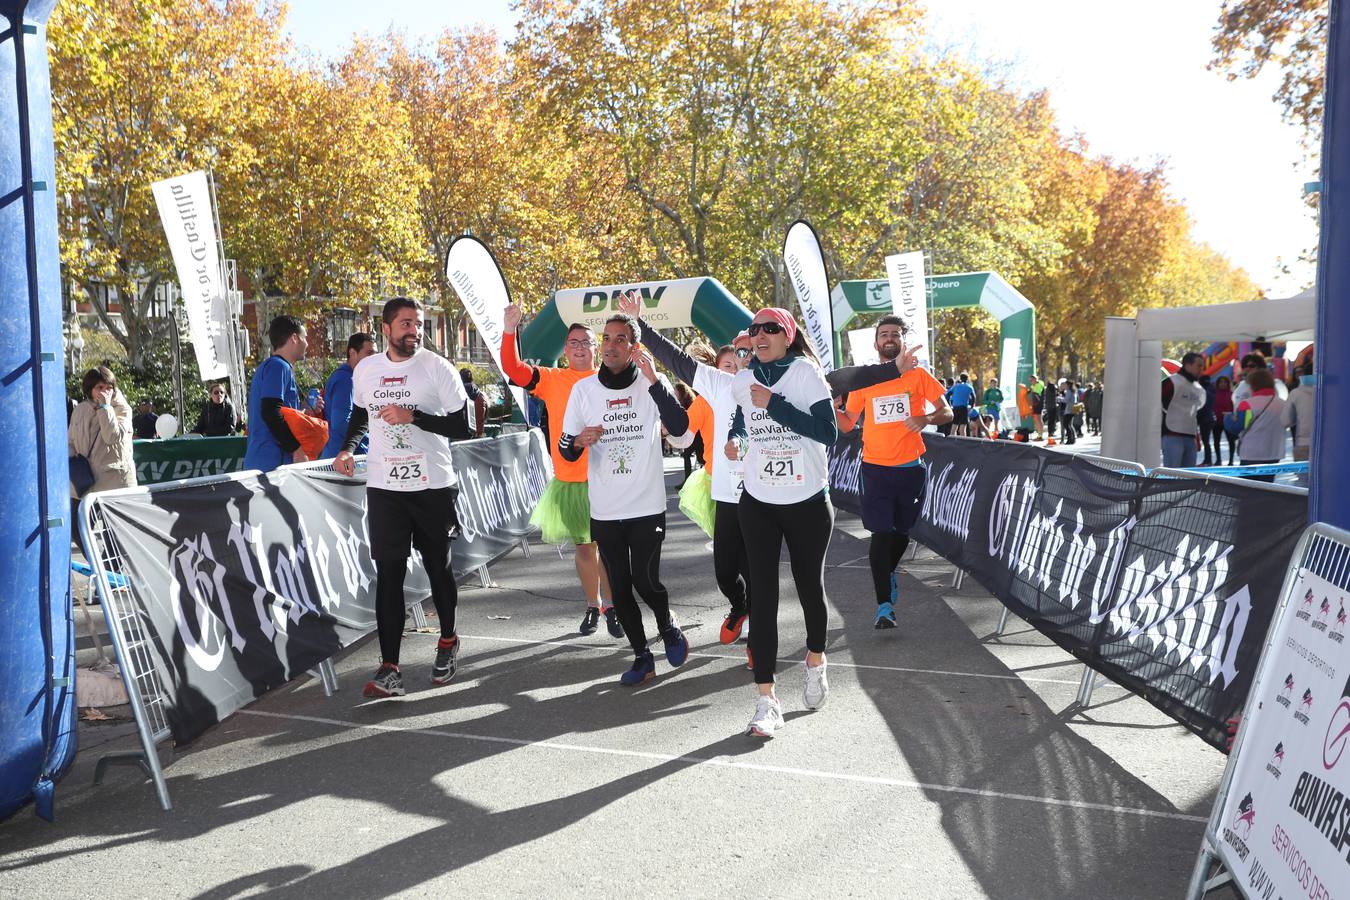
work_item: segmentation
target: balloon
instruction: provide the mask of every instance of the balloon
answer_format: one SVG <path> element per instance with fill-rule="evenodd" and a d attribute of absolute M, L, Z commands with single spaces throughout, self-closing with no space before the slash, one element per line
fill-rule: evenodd
<path fill-rule="evenodd" d="M 160 438 L 165 439 L 173 438 L 177 434 L 178 428 L 178 422 L 175 416 L 166 413 L 161 415 L 156 419 L 155 426 L 156 433 Z"/>

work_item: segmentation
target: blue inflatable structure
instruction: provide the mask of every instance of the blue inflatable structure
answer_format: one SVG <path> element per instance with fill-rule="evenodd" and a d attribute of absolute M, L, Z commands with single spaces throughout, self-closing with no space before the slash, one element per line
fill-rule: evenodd
<path fill-rule="evenodd" d="M 53 784 L 68 767 L 75 751 L 74 645 L 70 599 L 70 528 L 61 301 L 51 102 L 45 23 L 58 0 L 0 0 L 8 28 L 0 36 L 0 459 L 4 459 L 4 477 L 0 478 L 0 689 L 0 820 L 31 801 L 44 819 L 53 817 Z"/>
<path fill-rule="evenodd" d="M 1344 462 L 1350 452 L 1350 419 L 1343 414 L 1350 399 L 1350 293 L 1350 82 L 1350 24 L 1345 20 L 1350 11 L 1345 0 L 1332 0 L 1329 10 L 1327 64 L 1322 162 L 1321 221 L 1317 285 L 1318 308 L 1316 365 L 1318 381 L 1311 465 L 1310 518 L 1350 530 L 1350 480 Z"/>

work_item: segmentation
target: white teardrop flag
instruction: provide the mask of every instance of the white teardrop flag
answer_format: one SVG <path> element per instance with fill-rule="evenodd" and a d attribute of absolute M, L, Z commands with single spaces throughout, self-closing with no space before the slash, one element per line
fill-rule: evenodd
<path fill-rule="evenodd" d="M 454 241 L 447 256 L 447 279 L 455 290 L 483 339 L 499 369 L 502 365 L 500 353 L 504 324 L 504 309 L 511 301 L 504 277 L 490 250 L 480 241 L 470 236 L 462 236 Z M 524 390 L 513 385 L 511 391 L 518 410 L 525 416 L 527 408 Z"/>
<path fill-rule="evenodd" d="M 789 228 L 784 242 L 783 255 L 789 278 L 796 294 L 806 338 L 825 372 L 834 370 L 833 343 L 834 330 L 828 279 L 819 240 L 812 226 L 805 221 L 799 220 Z"/>

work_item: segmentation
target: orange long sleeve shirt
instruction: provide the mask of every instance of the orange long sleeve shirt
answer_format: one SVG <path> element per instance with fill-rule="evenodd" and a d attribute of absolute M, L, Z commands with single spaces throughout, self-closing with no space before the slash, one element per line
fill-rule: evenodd
<path fill-rule="evenodd" d="M 534 384 L 530 391 L 545 404 L 550 430 L 554 432 L 561 427 L 572 389 L 577 382 L 595 373 L 595 369 L 583 370 L 534 366 L 520 361 L 517 351 L 515 333 L 504 333 L 501 351 L 503 373 L 515 385 L 524 388 Z M 588 479 L 588 456 L 585 450 L 577 461 L 568 461 L 561 456 L 558 449 L 558 433 L 549 433 L 547 437 L 555 476 L 560 482 L 585 483 Z"/>

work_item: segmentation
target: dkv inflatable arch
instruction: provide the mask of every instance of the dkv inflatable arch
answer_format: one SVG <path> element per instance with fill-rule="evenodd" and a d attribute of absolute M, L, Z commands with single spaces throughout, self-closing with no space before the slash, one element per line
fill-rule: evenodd
<path fill-rule="evenodd" d="M 752 313 L 716 279 L 710 276 L 558 290 L 520 336 L 520 357 L 533 360 L 553 360 L 561 355 L 568 328 L 574 324 L 583 324 L 599 331 L 608 317 L 618 311 L 618 298 L 630 289 L 640 291 L 643 307 L 642 318 L 645 323 L 659 329 L 696 327 L 716 346 L 728 343 L 752 321 Z"/>

